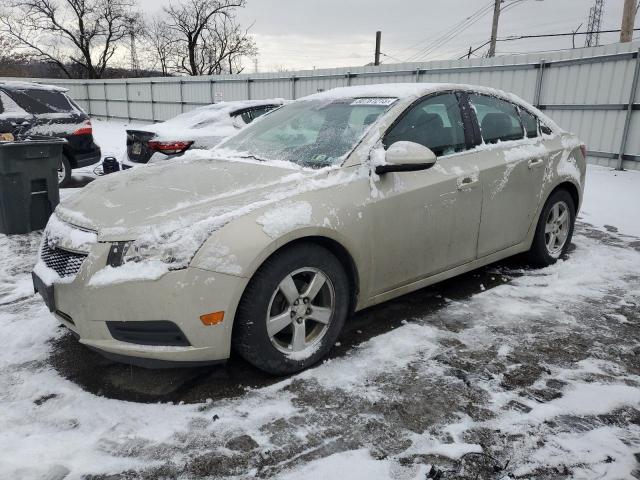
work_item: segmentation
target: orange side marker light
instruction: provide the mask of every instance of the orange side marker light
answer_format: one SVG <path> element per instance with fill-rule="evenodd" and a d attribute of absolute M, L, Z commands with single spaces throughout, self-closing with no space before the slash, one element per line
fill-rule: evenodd
<path fill-rule="evenodd" d="M 224 311 L 218 311 L 220 312 L 215 312 L 199 316 L 201 321 L 205 326 L 210 326 L 219 324 L 223 322 L 224 318 Z"/>

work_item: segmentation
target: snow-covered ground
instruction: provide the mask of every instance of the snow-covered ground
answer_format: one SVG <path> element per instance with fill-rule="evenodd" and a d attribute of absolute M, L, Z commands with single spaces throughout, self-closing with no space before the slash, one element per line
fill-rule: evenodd
<path fill-rule="evenodd" d="M 139 403 L 123 399 L 116 387 L 152 378 L 142 389 L 159 391 L 182 375 L 192 375 L 191 385 L 212 379 L 190 373 L 148 375 L 128 366 L 117 378 L 106 360 L 88 374 L 82 372 L 96 357 L 81 347 L 59 326 L 31 289 L 30 275 L 40 234 L 0 238 L 0 391 L 0 478 L 32 479 L 129 478 L 278 477 L 288 479 L 425 479 L 431 470 L 444 472 L 443 478 L 580 478 L 627 479 L 636 474 L 640 449 L 640 238 L 640 174 L 589 166 L 584 206 L 568 258 L 547 269 L 530 270 L 508 261 L 412 294 L 356 315 L 355 326 L 329 361 L 288 379 L 210 399 L 183 394 L 181 402 Z M 123 126 L 114 122 L 93 122 L 104 153 L 119 156 L 124 152 Z"/>

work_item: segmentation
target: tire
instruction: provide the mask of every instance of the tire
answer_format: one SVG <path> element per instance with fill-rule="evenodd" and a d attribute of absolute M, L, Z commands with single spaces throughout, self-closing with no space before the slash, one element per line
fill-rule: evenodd
<path fill-rule="evenodd" d="M 59 170 L 58 171 L 58 184 L 60 188 L 66 187 L 70 184 L 71 180 L 71 174 L 72 170 L 70 162 L 67 156 L 63 154 L 62 157 L 62 162 Z"/>
<path fill-rule="evenodd" d="M 302 243 L 277 253 L 265 261 L 250 281 L 240 301 L 234 326 L 232 339 L 234 350 L 247 361 L 259 369 L 274 375 L 285 375 L 295 373 L 311 366 L 326 356 L 338 337 L 348 315 L 350 302 L 350 286 L 345 270 L 338 259 L 326 248 L 310 243 Z"/>
<path fill-rule="evenodd" d="M 564 188 L 554 192 L 547 200 L 540 215 L 532 245 L 528 255 L 529 260 L 534 266 L 543 267 L 554 264 L 561 256 L 565 254 L 571 242 L 575 223 L 576 209 L 573 197 Z M 567 219 L 566 223 L 560 218 L 566 211 Z"/>

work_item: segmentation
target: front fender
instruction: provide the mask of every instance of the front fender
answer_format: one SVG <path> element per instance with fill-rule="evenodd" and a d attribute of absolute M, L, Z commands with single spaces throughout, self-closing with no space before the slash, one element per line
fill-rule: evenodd
<path fill-rule="evenodd" d="M 190 265 L 205 270 L 250 278 L 268 257 L 284 246 L 295 241 L 312 237 L 326 238 L 340 244 L 351 256 L 359 278 L 367 277 L 363 266 L 368 265 L 371 253 L 366 242 L 357 241 L 367 237 L 368 224 L 360 213 L 350 209 L 336 209 L 314 208 L 309 220 L 290 229 L 285 228 L 275 232 L 264 221 L 264 215 L 283 207 L 275 206 L 235 220 L 221 229 L 213 233 L 198 252 Z"/>

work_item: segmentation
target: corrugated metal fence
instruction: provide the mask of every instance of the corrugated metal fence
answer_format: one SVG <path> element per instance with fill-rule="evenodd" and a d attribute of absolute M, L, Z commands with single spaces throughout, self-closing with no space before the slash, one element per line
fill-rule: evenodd
<path fill-rule="evenodd" d="M 575 132 L 588 144 L 591 163 L 640 169 L 640 54 L 640 42 L 591 48 L 499 57 L 495 58 L 384 65 L 377 67 L 362 67 L 276 73 L 188 77 L 100 80 L 36 80 L 69 88 L 71 95 L 91 116 L 132 121 L 162 121 L 201 105 L 222 101 L 281 97 L 291 99 L 341 86 L 397 82 L 454 82 L 489 86 L 513 92 L 542 109 L 566 129 Z"/>

